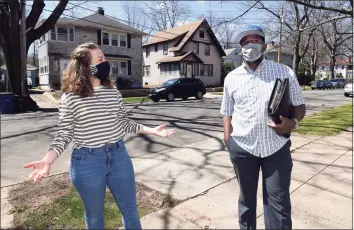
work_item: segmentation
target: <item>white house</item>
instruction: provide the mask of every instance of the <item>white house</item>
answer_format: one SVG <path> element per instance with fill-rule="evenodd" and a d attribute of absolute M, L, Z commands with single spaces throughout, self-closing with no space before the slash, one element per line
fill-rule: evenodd
<path fill-rule="evenodd" d="M 206 86 L 215 86 L 221 84 L 221 57 L 225 55 L 224 51 L 206 20 L 206 19 L 183 25 L 181 26 L 158 32 L 143 45 L 143 84 L 147 87 L 152 87 L 174 78 L 183 78 L 185 77 L 201 79 Z"/>
<path fill-rule="evenodd" d="M 226 49 L 224 50 L 226 55 L 224 58 L 224 62 L 227 63 L 232 63 L 234 67 L 235 68 L 239 67 L 242 64 L 243 60 L 241 52 L 241 48 L 237 47 L 239 48 L 232 48 Z"/>
<path fill-rule="evenodd" d="M 352 58 L 347 59 L 349 60 L 340 59 L 336 59 L 335 67 L 334 68 L 335 76 L 338 74 L 342 74 L 343 78 L 353 78 L 353 67 Z M 327 61 L 322 61 L 318 63 L 317 67 L 317 71 L 316 75 L 320 77 L 321 78 L 330 78 L 331 72 L 330 74 L 329 62 Z"/>

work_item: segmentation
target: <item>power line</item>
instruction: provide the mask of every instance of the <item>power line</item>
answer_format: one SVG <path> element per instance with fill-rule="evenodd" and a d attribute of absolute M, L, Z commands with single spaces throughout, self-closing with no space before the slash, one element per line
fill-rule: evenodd
<path fill-rule="evenodd" d="M 93 21 L 86 19 L 73 16 L 62 13 L 61 15 L 64 16 L 79 20 L 85 21 L 99 25 L 108 27 L 132 33 L 134 31 L 124 29 L 117 27 L 101 23 Z M 150 35 L 152 34 L 144 33 L 151 37 L 155 37 L 163 39 L 163 41 L 169 41 L 170 39 L 163 37 L 155 35 Z M 74 5 L 78 7 L 82 8 L 86 10 L 93 11 L 91 12 L 97 13 L 97 12 L 91 9 L 86 8 L 79 5 L 73 4 L 74 3 L 70 3 L 68 4 Z M 128 21 L 118 18 L 107 15 L 105 15 L 106 17 L 111 18 L 115 20 L 119 20 L 124 22 L 128 22 L 129 23 Z M 172 32 L 166 31 L 160 31 L 166 33 L 167 33 L 178 36 L 181 35 Z M 233 45 L 237 45 L 240 43 L 234 42 L 228 42 L 228 44 Z M 147 28 L 159 31 L 158 29 L 151 27 L 144 26 Z M 53 10 L 43 9 L 45 11 L 53 13 Z M 30 6 L 32 5 L 28 5 L 26 6 Z M 138 23 L 137 25 L 139 25 Z"/>

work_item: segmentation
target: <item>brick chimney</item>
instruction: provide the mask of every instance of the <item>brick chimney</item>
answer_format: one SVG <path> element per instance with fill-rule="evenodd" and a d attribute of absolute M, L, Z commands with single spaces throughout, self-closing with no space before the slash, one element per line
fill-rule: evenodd
<path fill-rule="evenodd" d="M 97 12 L 102 15 L 104 15 L 104 11 L 103 7 L 98 7 L 98 11 Z"/>

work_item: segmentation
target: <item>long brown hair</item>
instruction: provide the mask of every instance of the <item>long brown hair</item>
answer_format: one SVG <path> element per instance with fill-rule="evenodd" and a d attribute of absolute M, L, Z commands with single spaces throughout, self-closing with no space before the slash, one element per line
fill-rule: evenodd
<path fill-rule="evenodd" d="M 61 90 L 65 93 L 73 93 L 83 97 L 92 96 L 94 91 L 92 84 L 89 78 L 91 75 L 91 56 L 90 51 L 93 50 L 98 49 L 98 46 L 93 43 L 89 42 L 90 43 L 85 43 L 80 45 L 76 47 L 72 53 L 70 62 L 67 68 L 63 73 L 63 78 Z M 109 79 L 101 81 L 101 85 L 109 88 L 113 88 L 113 82 Z"/>

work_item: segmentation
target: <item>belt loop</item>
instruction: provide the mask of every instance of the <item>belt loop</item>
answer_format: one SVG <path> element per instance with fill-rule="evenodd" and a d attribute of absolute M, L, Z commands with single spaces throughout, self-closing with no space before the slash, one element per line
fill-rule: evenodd
<path fill-rule="evenodd" d="M 122 147 L 121 146 L 121 140 L 120 140 L 116 142 L 118 143 L 117 144 L 118 148 Z"/>

